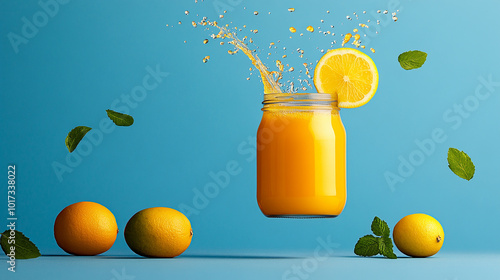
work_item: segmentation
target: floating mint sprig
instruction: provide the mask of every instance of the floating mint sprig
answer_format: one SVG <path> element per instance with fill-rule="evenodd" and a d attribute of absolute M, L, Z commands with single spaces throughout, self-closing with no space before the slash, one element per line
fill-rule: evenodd
<path fill-rule="evenodd" d="M 109 109 L 107 110 L 106 110 L 108 117 L 118 126 L 129 126 L 133 124 L 134 122 L 134 120 L 132 116 L 114 111 Z"/>
<path fill-rule="evenodd" d="M 69 132 L 65 140 L 66 147 L 67 147 L 70 153 L 74 151 L 87 132 L 89 132 L 92 128 L 84 126 L 77 126 Z"/>
<path fill-rule="evenodd" d="M 85 126 L 77 126 L 69 132 L 65 140 L 66 147 L 67 147 L 70 153 L 74 151 L 80 142 L 83 138 L 92 128 Z M 132 116 L 107 109 L 106 111 L 109 118 L 118 126 L 129 126 L 133 124 L 134 120 Z"/>
<path fill-rule="evenodd" d="M 475 171 L 475 167 L 470 157 L 464 152 L 454 148 L 449 148 L 448 153 L 448 165 L 452 172 L 453 172 L 458 176 L 469 181 L 473 178 Z"/>
<path fill-rule="evenodd" d="M 427 55 L 427 53 L 421 51 L 415 50 L 414 51 L 410 51 L 406 52 L 403 53 L 398 56 L 398 60 L 402 68 L 406 70 L 410 70 L 419 68 L 425 63 Z"/>

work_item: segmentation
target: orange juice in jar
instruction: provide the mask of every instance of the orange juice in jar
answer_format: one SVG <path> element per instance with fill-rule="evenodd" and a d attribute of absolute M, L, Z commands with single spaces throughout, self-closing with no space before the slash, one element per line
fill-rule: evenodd
<path fill-rule="evenodd" d="M 330 94 L 265 94 L 262 119 L 257 134 L 257 198 L 259 206 L 264 215 L 271 217 L 304 218 L 318 218 L 337 217 L 342 211 L 346 202 L 346 133 L 340 117 L 335 95 Z"/>

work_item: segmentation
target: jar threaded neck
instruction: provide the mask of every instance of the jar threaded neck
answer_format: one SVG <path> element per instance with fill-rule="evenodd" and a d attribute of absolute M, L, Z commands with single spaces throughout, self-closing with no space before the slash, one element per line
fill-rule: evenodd
<path fill-rule="evenodd" d="M 285 93 L 278 93 L 274 94 L 265 94 L 263 103 L 262 101 L 264 111 L 269 110 L 303 110 L 307 111 L 318 110 L 339 110 L 337 103 L 337 94 L 313 93 L 297 93 L 293 94 Z"/>

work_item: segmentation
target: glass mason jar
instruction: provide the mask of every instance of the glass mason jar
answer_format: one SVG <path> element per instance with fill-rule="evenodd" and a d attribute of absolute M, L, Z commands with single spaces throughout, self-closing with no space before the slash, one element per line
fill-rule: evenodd
<path fill-rule="evenodd" d="M 264 94 L 263 115 L 257 134 L 257 198 L 259 206 L 264 215 L 271 217 L 302 218 L 318 218 L 337 217 L 342 211 L 346 202 L 346 133 L 340 117 L 335 95 L 319 93 L 307 94 Z"/>

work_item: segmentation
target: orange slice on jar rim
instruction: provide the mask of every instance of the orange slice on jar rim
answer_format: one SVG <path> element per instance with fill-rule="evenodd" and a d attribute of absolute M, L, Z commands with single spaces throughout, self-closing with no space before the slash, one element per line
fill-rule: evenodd
<path fill-rule="evenodd" d="M 349 48 L 339 48 L 327 52 L 319 61 L 316 66 L 314 74 L 314 83 L 318 93 L 338 94 L 338 107 L 343 108 L 354 108 L 362 106 L 369 102 L 377 90 L 379 75 L 375 64 L 371 58 L 363 52 Z"/>

